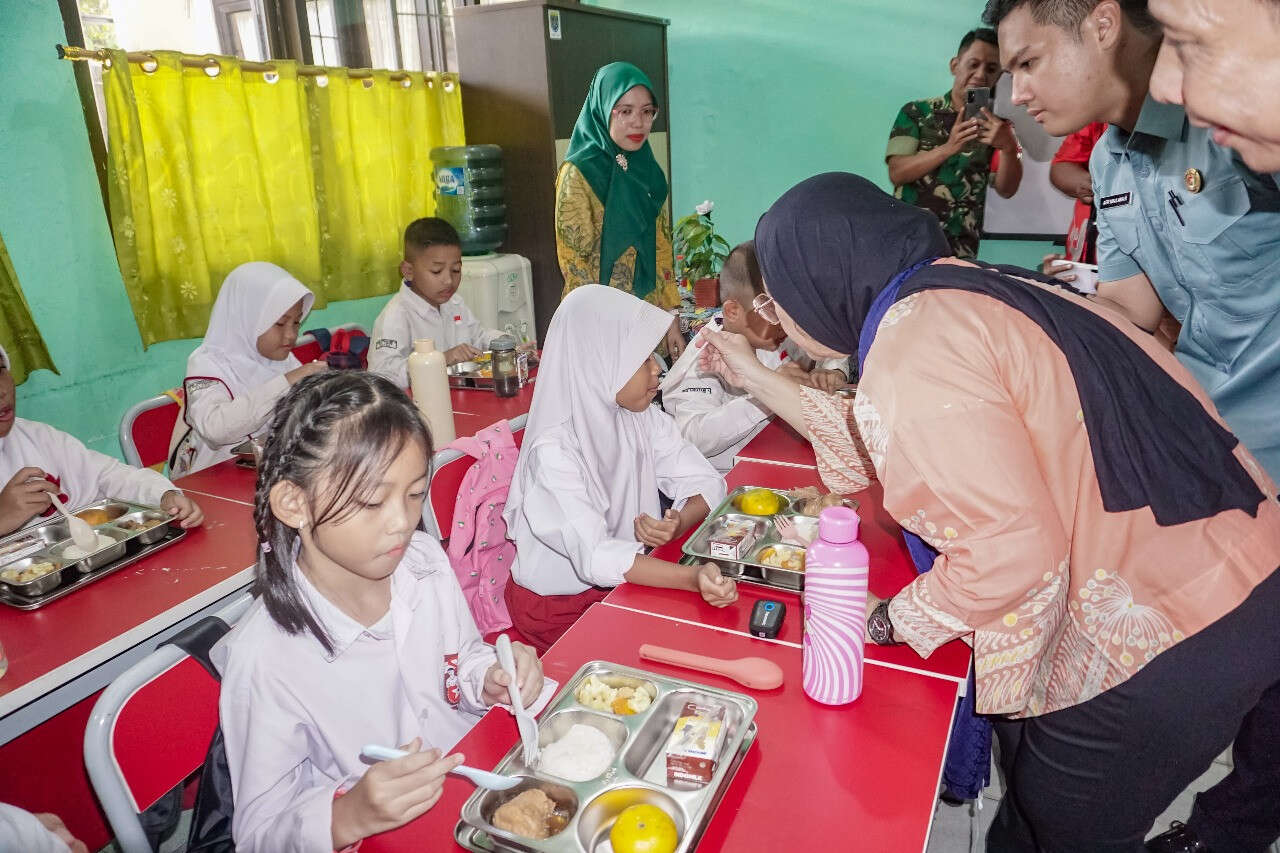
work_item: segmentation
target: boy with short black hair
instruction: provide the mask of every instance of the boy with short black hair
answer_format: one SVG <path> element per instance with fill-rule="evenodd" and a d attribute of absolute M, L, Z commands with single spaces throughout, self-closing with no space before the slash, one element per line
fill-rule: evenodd
<path fill-rule="evenodd" d="M 661 385 L 663 408 L 676 420 L 681 432 L 722 473 L 732 468 L 736 454 L 764 427 L 772 412 L 742 391 L 726 386 L 718 376 L 700 371 L 698 364 L 701 348 L 691 344 L 671 368 Z M 766 319 L 756 307 L 765 289 L 751 240 L 735 247 L 728 255 L 720 275 L 722 317 L 712 322 L 724 330 L 743 335 L 756 350 L 758 360 L 799 383 L 831 391 L 847 383 L 844 359 L 825 361 L 812 370 L 805 366 L 811 362 L 788 341 L 780 326 Z"/>
<path fill-rule="evenodd" d="M 432 339 L 450 365 L 472 360 L 483 352 L 503 332 L 484 328 L 457 293 L 462 273 L 462 257 L 459 234 L 446 220 L 428 216 L 411 222 L 404 232 L 404 258 L 400 266 L 403 286 L 384 307 L 374 324 L 368 369 L 403 387 L 408 387 L 407 360 L 416 339 Z"/>

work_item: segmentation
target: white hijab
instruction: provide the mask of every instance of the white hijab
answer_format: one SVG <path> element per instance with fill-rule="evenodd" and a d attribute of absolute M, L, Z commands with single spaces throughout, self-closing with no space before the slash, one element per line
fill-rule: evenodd
<path fill-rule="evenodd" d="M 652 354 L 672 322 L 669 313 L 616 288 L 593 284 L 576 287 L 561 303 L 550 324 L 526 429 L 524 447 L 530 449 L 559 426 L 585 463 L 584 476 L 590 498 L 604 513 L 611 535 L 632 535 L 632 522 L 642 511 L 653 515 L 658 508 L 651 419 L 655 410 L 639 413 L 625 410 L 616 403 L 616 394 Z M 506 505 L 508 525 L 520 510 L 528 456 L 520 456 Z"/>
<path fill-rule="evenodd" d="M 314 294 L 283 268 L 268 262 L 250 262 L 238 266 L 225 279 L 215 301 L 204 341 L 188 358 L 186 378 L 208 377 L 222 380 L 233 395 L 237 396 L 299 366 L 300 362 L 291 355 L 279 362 L 265 357 L 257 351 L 257 339 L 274 325 L 300 299 L 303 304 L 303 318 L 308 314 L 315 299 Z"/>

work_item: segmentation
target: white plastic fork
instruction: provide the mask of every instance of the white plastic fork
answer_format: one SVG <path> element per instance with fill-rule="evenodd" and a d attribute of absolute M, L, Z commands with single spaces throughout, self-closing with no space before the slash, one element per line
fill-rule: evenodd
<path fill-rule="evenodd" d="M 508 690 L 512 712 L 515 717 L 523 746 L 523 758 L 525 765 L 531 768 L 535 767 L 540 754 L 538 729 L 535 719 L 525 710 L 518 683 L 517 671 L 510 639 L 506 634 L 500 634 L 495 644 L 495 648 L 499 663 L 508 675 L 510 681 Z"/>
<path fill-rule="evenodd" d="M 523 780 L 519 777 L 504 775 L 482 770 L 464 765 L 459 765 L 449 772 L 465 777 L 478 786 L 495 790 L 507 790 L 520 784 Z M 370 760 L 379 761 L 393 760 L 405 757 L 411 753 L 404 750 L 372 744 L 362 746 L 361 754 Z"/>

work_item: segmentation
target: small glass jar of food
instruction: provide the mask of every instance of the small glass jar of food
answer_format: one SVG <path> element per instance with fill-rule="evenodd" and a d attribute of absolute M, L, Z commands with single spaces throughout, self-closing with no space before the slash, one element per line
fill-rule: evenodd
<path fill-rule="evenodd" d="M 491 344 L 492 359 L 491 366 L 495 393 L 500 397 L 512 397 L 516 395 L 520 386 L 519 374 L 516 359 L 516 342 L 514 337 L 503 335 L 493 340 Z"/>

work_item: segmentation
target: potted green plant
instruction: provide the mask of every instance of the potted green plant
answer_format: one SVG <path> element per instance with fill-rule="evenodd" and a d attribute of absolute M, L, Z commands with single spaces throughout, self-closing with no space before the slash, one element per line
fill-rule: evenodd
<path fill-rule="evenodd" d="M 714 307 L 719 304 L 719 273 L 730 250 L 728 242 L 715 231 L 711 216 L 714 206 L 713 201 L 707 200 L 695 207 L 695 212 L 682 218 L 677 222 L 674 233 L 675 251 L 682 259 L 681 275 L 693 288 L 696 305 L 700 307 Z"/>

